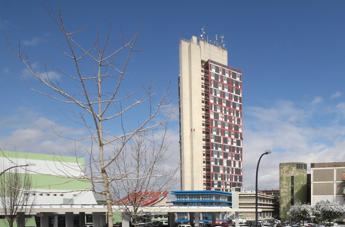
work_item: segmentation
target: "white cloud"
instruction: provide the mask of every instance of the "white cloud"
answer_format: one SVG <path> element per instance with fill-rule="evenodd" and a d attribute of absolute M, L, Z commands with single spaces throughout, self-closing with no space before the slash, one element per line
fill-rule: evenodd
<path fill-rule="evenodd" d="M 47 118 L 31 112 L 27 113 L 21 111 L 16 114 L 7 118 L 3 117 L 0 123 L 4 131 L 9 131 L 9 133 L 0 135 L 0 149 L 7 150 L 12 150 L 36 152 L 42 152 L 52 154 L 74 154 L 76 150 L 85 148 L 85 144 L 81 143 L 80 140 L 84 134 L 84 130 L 65 126 L 58 124 L 58 123 Z"/>
<path fill-rule="evenodd" d="M 33 38 L 21 41 L 23 42 L 21 43 L 25 46 L 36 46 L 44 41 L 44 39 L 40 37 L 33 37 Z"/>
<path fill-rule="evenodd" d="M 330 98 L 333 99 L 334 99 L 338 98 L 342 96 L 342 92 L 338 91 L 336 92 L 333 94 L 332 94 Z"/>
<path fill-rule="evenodd" d="M 0 118 L 0 124 L 2 128 L 0 135 L 0 150 L 7 150 L 44 153 L 59 155 L 75 155 L 76 152 L 79 157 L 88 157 L 86 151 L 90 151 L 90 143 L 88 133 L 86 129 L 67 126 L 24 108 L 18 110 L 16 114 Z M 166 145 L 166 151 L 160 165 L 161 172 L 170 173 L 175 172 L 175 174 L 172 182 L 170 182 L 170 186 L 175 189 L 179 189 L 179 171 L 176 172 L 179 162 L 179 138 L 178 131 L 171 130 L 167 130 L 165 139 Z M 153 138 L 157 143 L 161 142 L 162 131 L 156 131 Z M 111 152 L 112 147 L 108 147 L 106 151 Z"/>
<path fill-rule="evenodd" d="M 263 158 L 260 167 L 260 187 L 268 189 L 273 188 L 278 188 L 279 180 L 279 163 L 283 162 L 296 161 L 305 162 L 309 164 L 311 162 L 319 162 L 345 160 L 345 152 L 343 152 L 343 147 L 345 143 L 345 126 L 332 122 L 334 112 L 328 112 L 320 108 L 315 109 L 310 106 L 301 104 L 299 107 L 291 102 L 278 102 L 267 108 L 261 107 L 250 107 L 247 112 L 245 122 L 246 127 L 244 133 L 245 138 L 244 151 L 244 178 L 245 188 L 254 189 L 256 163 L 260 154 L 266 150 L 271 149 L 273 153 Z M 325 115 L 321 122 L 312 120 L 321 112 Z M 345 110 L 345 103 L 337 105 L 337 112 Z"/>
<path fill-rule="evenodd" d="M 36 75 L 43 79 L 44 80 L 54 81 L 58 81 L 61 79 L 62 75 L 56 71 L 50 70 L 44 71 L 40 70 L 40 67 L 38 63 L 34 63 L 31 65 L 33 70 L 35 70 Z M 34 77 L 30 71 L 26 68 L 24 68 L 21 72 L 21 77 L 26 79 L 27 78 L 32 78 Z"/>
<path fill-rule="evenodd" d="M 161 107 L 162 113 L 168 120 L 173 121 L 178 121 L 179 117 L 179 109 L 178 105 L 172 104 L 166 104 L 168 105 L 164 105 Z"/>
<path fill-rule="evenodd" d="M 343 102 L 339 103 L 336 105 L 336 110 L 341 113 L 341 114 L 345 116 L 345 103 Z"/>
<path fill-rule="evenodd" d="M 345 101 L 337 104 L 328 103 L 319 108 L 289 101 L 278 101 L 266 106 L 253 106 L 245 109 L 244 154 L 244 187 L 248 189 L 254 189 L 256 163 L 260 154 L 270 148 L 273 153 L 263 158 L 260 167 L 260 188 L 278 188 L 279 180 L 279 163 L 292 161 L 309 162 L 321 162 L 345 160 L 345 125 L 333 121 L 335 115 L 345 114 Z M 17 115 L 0 118 L 0 124 L 2 128 L 0 135 L 0 148 L 14 150 L 54 153 L 74 153 L 75 147 L 75 142 L 67 138 L 79 138 L 85 134 L 84 130 L 59 124 L 55 121 L 23 109 Z M 167 135 L 167 141 L 168 147 L 167 156 L 162 165 L 165 169 L 174 168 L 179 162 L 179 136 L 177 130 L 168 130 Z M 87 149 L 90 147 L 79 143 L 78 150 Z M 176 110 L 173 105 L 166 108 Z M 9 133 L 4 134 L 7 130 Z"/>
<path fill-rule="evenodd" d="M 320 96 L 315 97 L 312 101 L 311 104 L 315 105 L 320 103 L 323 102 L 323 98 Z"/>

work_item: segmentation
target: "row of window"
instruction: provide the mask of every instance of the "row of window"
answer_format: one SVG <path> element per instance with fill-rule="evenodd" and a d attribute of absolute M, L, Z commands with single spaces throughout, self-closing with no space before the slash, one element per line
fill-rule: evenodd
<path fill-rule="evenodd" d="M 238 112 L 238 116 L 229 115 L 221 113 L 216 112 L 212 112 L 210 113 L 210 117 L 211 119 L 220 120 L 226 122 L 234 121 L 238 118 L 241 118 L 241 115 L 239 110 L 237 113 L 236 111 L 236 115 Z"/>
<path fill-rule="evenodd" d="M 209 151 L 213 154 L 213 158 L 218 158 L 219 160 L 219 158 L 227 160 L 227 159 L 231 160 L 240 161 L 242 160 L 242 158 L 241 154 L 239 154 L 233 153 L 233 154 L 221 151 L 210 150 L 212 151 Z"/>
<path fill-rule="evenodd" d="M 211 142 L 214 143 L 225 144 L 235 146 L 241 147 L 242 145 L 242 138 L 237 139 L 233 139 L 219 136 L 212 135 L 214 136 L 211 138 Z M 207 139 L 202 139 L 205 140 Z"/>
<path fill-rule="evenodd" d="M 237 160 L 225 159 L 227 160 L 222 159 L 212 158 L 211 161 L 211 165 L 217 165 L 222 166 L 224 165 L 226 167 L 234 167 L 241 168 L 242 166 L 241 160 Z"/>
<path fill-rule="evenodd" d="M 228 196 L 214 195 L 210 195 L 204 194 L 206 195 L 176 195 L 176 199 L 179 200 L 211 200 L 224 201 L 228 201 Z"/>
<path fill-rule="evenodd" d="M 241 87 L 242 83 L 239 81 L 232 79 L 233 78 L 228 78 L 225 76 L 220 75 L 213 72 L 211 72 L 211 81 L 215 81 L 219 83 L 229 84 L 230 86 L 237 87 Z"/>
<path fill-rule="evenodd" d="M 36 196 L 52 196 L 56 197 L 57 196 L 64 197 L 64 194 L 62 193 L 25 193 L 25 195 Z M 78 195 L 77 194 L 73 194 L 74 197 Z"/>
<path fill-rule="evenodd" d="M 233 94 L 213 88 L 210 88 L 210 95 L 213 96 L 223 98 L 227 100 L 235 102 L 242 103 L 242 97 L 237 95 Z M 204 93 L 201 94 L 204 95 Z"/>
<path fill-rule="evenodd" d="M 207 84 L 205 84 L 207 88 L 209 85 L 209 87 L 219 89 L 226 92 L 231 92 L 229 93 L 237 95 L 241 96 L 242 94 L 241 89 L 237 87 L 235 87 L 228 85 L 223 84 L 216 81 L 211 81 L 211 83 Z"/>
<path fill-rule="evenodd" d="M 240 110 L 242 105 L 240 104 L 242 103 L 238 103 L 227 100 L 226 99 L 212 96 L 211 95 L 210 100 L 211 105 L 217 105 L 221 107 L 225 107 L 230 108 L 234 110 Z"/>
<path fill-rule="evenodd" d="M 242 187 L 242 181 L 230 182 L 214 181 L 212 181 L 211 184 L 214 188 L 227 188 L 229 189 L 237 187 Z"/>
<path fill-rule="evenodd" d="M 224 152 L 225 155 L 225 152 L 240 153 L 242 153 L 242 148 L 240 147 L 235 147 L 227 145 L 217 144 L 219 143 L 213 143 L 210 148 L 212 148 L 214 150 L 218 150 Z M 204 148 L 206 148 L 205 146 Z"/>
<path fill-rule="evenodd" d="M 215 191 L 221 191 L 230 192 L 234 190 L 236 191 L 240 191 L 240 189 L 242 186 L 242 182 L 224 182 L 223 185 L 221 181 L 219 184 L 212 181 L 213 182 L 207 182 L 203 183 L 205 189 L 209 190 L 212 186 Z"/>
<path fill-rule="evenodd" d="M 230 131 L 240 131 L 240 127 L 239 126 L 238 130 L 234 130 L 234 128 L 229 127 L 232 125 L 241 125 L 241 118 L 231 117 L 233 118 L 226 118 L 226 122 L 224 118 L 214 119 L 212 115 L 212 118 L 210 118 L 211 127 L 214 127 L 227 130 Z"/>
<path fill-rule="evenodd" d="M 242 75 L 239 73 L 232 71 L 229 70 L 218 66 L 213 64 L 210 64 L 210 71 L 214 72 L 218 74 L 220 74 L 224 76 L 229 77 L 231 76 L 232 79 L 236 79 L 242 81 Z"/>
<path fill-rule="evenodd" d="M 239 175 L 230 175 L 224 174 L 215 173 L 211 174 L 211 179 L 220 181 L 235 182 L 242 182 L 242 178 L 243 179 L 241 174 Z"/>
<path fill-rule="evenodd" d="M 214 173 L 219 173 L 230 174 L 234 174 L 241 175 L 242 174 L 242 170 L 239 168 L 234 168 L 219 166 L 212 166 L 212 169 Z M 224 179 L 227 180 L 232 180 L 232 178 L 228 179 Z M 232 175 L 224 175 L 229 177 Z"/>
<path fill-rule="evenodd" d="M 211 127 L 225 128 L 226 125 L 225 124 L 225 123 L 241 125 L 242 119 L 240 118 L 235 118 L 230 121 L 226 122 L 219 120 L 214 119 L 210 120 L 211 125 L 210 125 Z M 223 122 L 224 124 L 222 124 Z M 224 127 L 222 126 L 224 125 Z"/>
<path fill-rule="evenodd" d="M 208 107 L 211 111 L 228 115 L 232 116 L 241 117 L 242 117 L 242 112 L 239 110 L 235 108 L 233 108 L 223 107 L 222 105 L 218 105 L 210 104 Z M 205 110 L 204 106 L 203 108 L 203 112 Z M 237 108 L 237 105 L 236 106 Z"/>
<path fill-rule="evenodd" d="M 221 129 L 217 128 L 212 128 L 212 137 L 216 142 L 220 143 L 222 143 L 217 141 L 221 141 L 221 137 L 223 137 L 223 143 L 228 143 L 228 140 L 231 139 L 241 139 L 243 138 L 243 134 L 241 132 L 226 130 Z"/>
<path fill-rule="evenodd" d="M 233 135 L 236 138 L 238 138 L 237 134 L 241 135 L 238 137 L 242 137 L 242 135 L 241 131 L 242 131 L 238 125 L 232 125 L 232 127 L 228 129 L 226 127 L 224 128 L 211 128 L 211 133 L 214 135 L 229 136 Z"/>

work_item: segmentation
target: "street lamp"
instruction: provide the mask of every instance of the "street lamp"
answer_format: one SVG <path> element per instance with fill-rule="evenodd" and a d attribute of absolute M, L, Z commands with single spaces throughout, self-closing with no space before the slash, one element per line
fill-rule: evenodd
<path fill-rule="evenodd" d="M 264 155 L 272 154 L 271 153 L 271 151 L 267 151 L 263 153 L 262 153 L 259 158 L 257 163 L 256 174 L 256 181 L 255 188 L 256 186 L 255 202 L 256 200 L 255 207 L 255 219 L 256 227 L 258 227 L 258 172 L 261 159 Z"/>

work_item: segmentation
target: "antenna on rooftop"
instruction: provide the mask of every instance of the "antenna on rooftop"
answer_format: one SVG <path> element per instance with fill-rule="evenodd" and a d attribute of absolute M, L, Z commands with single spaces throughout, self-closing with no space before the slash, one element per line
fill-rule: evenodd
<path fill-rule="evenodd" d="M 219 44 L 221 47 L 225 48 L 224 35 L 220 35 L 220 39 Z"/>
<path fill-rule="evenodd" d="M 206 40 L 207 37 L 206 30 L 205 26 L 201 28 L 201 32 L 200 37 L 201 40 Z"/>

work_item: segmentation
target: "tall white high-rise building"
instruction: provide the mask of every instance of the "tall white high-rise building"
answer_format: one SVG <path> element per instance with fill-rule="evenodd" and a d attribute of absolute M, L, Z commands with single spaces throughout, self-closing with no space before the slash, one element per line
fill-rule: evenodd
<path fill-rule="evenodd" d="M 213 44 L 203 39 L 199 39 L 193 35 L 192 40 L 181 40 L 179 53 L 180 65 L 179 87 L 180 117 L 180 136 L 181 180 L 182 190 L 220 190 L 224 191 L 239 190 L 242 186 L 243 177 L 242 172 L 243 135 L 242 108 L 242 72 L 228 66 L 228 52 L 221 45 Z"/>

